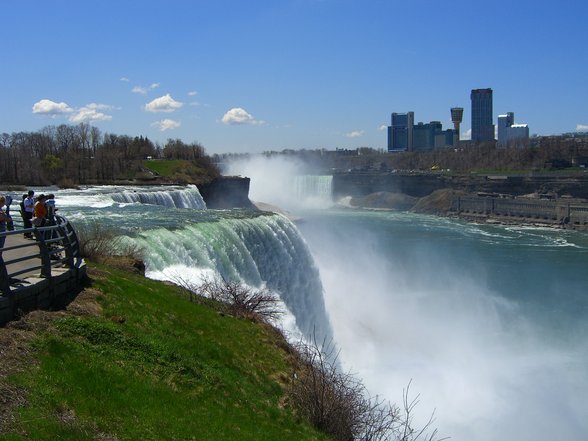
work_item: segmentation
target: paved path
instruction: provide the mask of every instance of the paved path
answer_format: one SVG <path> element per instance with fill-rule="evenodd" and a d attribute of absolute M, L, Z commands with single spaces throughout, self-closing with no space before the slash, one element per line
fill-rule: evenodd
<path fill-rule="evenodd" d="M 3 254 L 4 261 L 7 262 L 13 259 L 35 254 L 39 254 L 39 245 L 33 240 L 24 238 L 22 234 L 6 236 L 5 248 L 6 247 L 21 245 L 28 245 L 25 247 L 13 250 L 5 251 Z M 15 272 L 27 269 L 28 268 L 41 266 L 41 259 L 37 257 L 31 259 L 7 265 L 7 270 L 9 275 Z M 33 276 L 39 277 L 41 271 L 39 270 L 30 271 L 16 277 L 22 279 Z"/>

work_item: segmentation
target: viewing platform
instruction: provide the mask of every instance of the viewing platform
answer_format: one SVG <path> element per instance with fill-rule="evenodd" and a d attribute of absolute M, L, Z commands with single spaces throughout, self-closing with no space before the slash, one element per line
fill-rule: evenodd
<path fill-rule="evenodd" d="M 71 224 L 65 218 L 57 216 L 54 225 L 0 232 L 0 236 L 6 236 L 4 247 L 0 249 L 0 327 L 26 312 L 37 309 L 57 309 L 63 307 L 73 299 L 81 287 L 86 274 L 86 265 L 80 255 L 79 244 L 76 233 Z M 29 234 L 33 237 L 29 240 L 23 236 Z"/>

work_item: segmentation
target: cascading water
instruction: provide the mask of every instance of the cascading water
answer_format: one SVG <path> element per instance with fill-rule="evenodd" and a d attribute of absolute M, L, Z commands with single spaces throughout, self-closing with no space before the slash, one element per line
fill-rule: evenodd
<path fill-rule="evenodd" d="M 224 279 L 242 282 L 255 287 L 265 286 L 278 293 L 289 310 L 294 314 L 298 328 L 306 336 L 316 335 L 319 339 L 331 337 L 330 328 L 322 297 L 322 287 L 317 269 L 306 245 L 293 224 L 282 215 L 263 215 L 253 217 L 228 219 L 192 224 L 180 229 L 156 229 L 143 232 L 132 240 L 142 248 L 148 276 L 153 278 L 176 281 L 190 281 L 198 285 L 203 274 L 221 275 Z"/>
<path fill-rule="evenodd" d="M 298 175 L 293 178 L 295 199 L 306 208 L 327 208 L 331 207 L 333 203 L 332 198 L 332 183 L 333 177 L 329 175 Z"/>
<path fill-rule="evenodd" d="M 115 202 L 124 203 L 138 203 L 164 206 L 170 208 L 179 208 L 206 209 L 206 205 L 197 188 L 193 186 L 187 189 L 163 191 L 135 191 L 125 190 L 119 193 L 112 194 L 112 198 Z"/>

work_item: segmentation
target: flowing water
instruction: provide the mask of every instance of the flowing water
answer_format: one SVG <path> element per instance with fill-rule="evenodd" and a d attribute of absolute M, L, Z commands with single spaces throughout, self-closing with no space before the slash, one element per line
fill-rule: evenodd
<path fill-rule="evenodd" d="M 244 210 L 207 210 L 195 187 L 165 187 L 131 188 L 95 187 L 79 190 L 55 191 L 59 211 L 75 223 L 98 223 L 120 229 L 121 234 L 144 249 L 148 276 L 160 279 L 197 278 L 203 275 L 217 275 L 277 291 L 293 318 L 286 326 L 298 328 L 303 335 L 314 333 L 333 338 L 339 349 L 343 367 L 357 373 L 372 392 L 398 403 L 403 390 L 412 379 L 411 390 L 421 395 L 416 420 L 425 421 L 434 409 L 440 433 L 458 440 L 585 440 L 588 433 L 588 320 L 588 235 L 574 232 L 535 228 L 476 225 L 460 221 L 407 213 L 356 211 L 330 207 L 328 177 L 295 177 L 273 187 L 275 195 L 266 186 L 256 189 L 252 176 L 252 199 L 281 204 L 304 218 L 297 226 L 283 216 Z M 301 207 L 323 207 L 304 211 Z"/>

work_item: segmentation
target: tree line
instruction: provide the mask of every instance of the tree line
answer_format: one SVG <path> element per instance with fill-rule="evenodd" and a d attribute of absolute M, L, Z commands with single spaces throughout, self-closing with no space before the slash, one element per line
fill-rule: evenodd
<path fill-rule="evenodd" d="M 202 145 L 196 142 L 186 143 L 179 139 L 170 139 L 163 145 L 142 136 L 132 136 L 104 133 L 98 128 L 85 123 L 70 125 L 47 126 L 35 132 L 0 133 L 0 182 L 5 184 L 46 185 L 58 185 L 63 187 L 80 184 L 110 183 L 122 179 L 130 179 L 142 171 L 141 163 L 145 159 L 177 159 L 202 162 L 206 167 L 214 167 L 209 160 Z"/>

